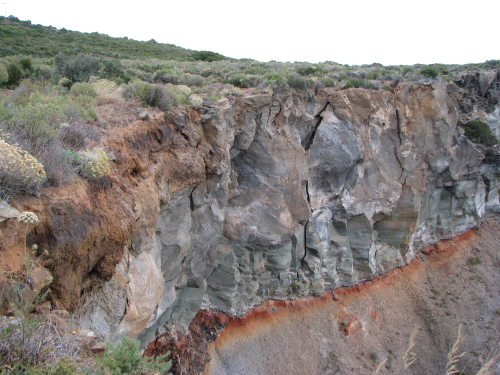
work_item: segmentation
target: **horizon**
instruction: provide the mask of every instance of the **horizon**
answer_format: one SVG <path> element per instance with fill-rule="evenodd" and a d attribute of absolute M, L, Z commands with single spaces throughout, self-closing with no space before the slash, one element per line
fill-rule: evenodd
<path fill-rule="evenodd" d="M 330 61 L 345 65 L 367 65 L 378 63 L 385 65 L 446 64 L 460 64 L 475 63 L 499 59 L 492 47 L 496 31 L 493 24 L 470 18 L 467 9 L 457 9 L 450 0 L 438 3 L 425 0 L 404 14 L 403 26 L 421 23 L 430 17 L 439 19 L 438 30 L 427 25 L 398 30 L 390 21 L 399 15 L 401 4 L 391 0 L 384 0 L 376 4 L 365 0 L 355 4 L 323 4 L 317 0 L 312 2 L 306 10 L 290 6 L 282 0 L 269 3 L 259 0 L 243 11 L 236 10 L 233 4 L 225 0 L 217 0 L 209 5 L 198 0 L 185 4 L 164 4 L 146 0 L 139 10 L 113 2 L 105 3 L 89 0 L 85 4 L 71 5 L 60 0 L 50 0 L 43 3 L 33 0 L 3 2 L 2 14 L 37 24 L 87 33 L 96 32 L 113 37 L 147 41 L 153 39 L 160 43 L 171 44 L 187 49 L 212 51 L 236 59 L 248 58 L 259 61 L 302 62 L 316 63 Z M 454 36 L 441 37 L 442 33 L 459 24 L 460 19 L 466 19 L 468 33 L 462 33 L 459 37 Z M 307 11 L 316 7 L 321 5 L 321 15 L 332 15 L 332 19 L 315 19 L 317 14 Z M 492 5 L 484 0 L 478 0 L 477 6 L 485 5 L 489 12 L 500 9 L 500 5 Z M 302 23 L 312 17 L 310 26 L 304 27 Z M 482 30 L 478 39 L 475 30 Z M 140 12 L 145 8 L 144 17 Z M 203 12 L 195 10 L 202 7 Z"/>

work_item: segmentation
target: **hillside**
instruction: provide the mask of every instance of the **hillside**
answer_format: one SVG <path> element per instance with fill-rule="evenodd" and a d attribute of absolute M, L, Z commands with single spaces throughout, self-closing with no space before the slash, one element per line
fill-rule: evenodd
<path fill-rule="evenodd" d="M 59 29 L 50 26 L 34 25 L 29 21 L 22 21 L 12 16 L 7 18 L 7 23 L 4 17 L 0 17 L 0 57 L 18 54 L 44 58 L 53 58 L 59 53 L 73 54 L 88 53 L 96 56 L 123 59 L 141 59 L 156 58 L 167 60 L 185 61 L 191 57 L 193 51 L 170 44 L 157 43 L 153 39 L 148 42 L 138 41 L 126 38 L 115 38 L 97 32 L 85 33 L 63 29 Z"/>
<path fill-rule="evenodd" d="M 250 59 L 232 59 L 211 51 L 194 51 L 170 44 L 157 43 L 154 39 L 146 42 L 124 38 L 114 38 L 97 32 L 85 33 L 39 25 L 10 16 L 5 23 L 5 17 L 0 17 L 0 68 L 23 58 L 31 59 L 33 69 L 22 73 L 25 78 L 49 80 L 56 84 L 61 77 L 68 76 L 68 71 L 61 68 L 60 60 L 73 60 L 74 69 L 86 71 L 83 75 L 69 77 L 73 82 L 86 81 L 92 76 L 115 79 L 120 83 L 136 79 L 160 85 L 171 84 L 188 86 L 206 98 L 221 98 L 222 85 L 230 85 L 231 95 L 240 94 L 239 89 L 254 88 L 256 93 L 277 92 L 299 89 L 330 87 L 347 88 L 355 87 L 389 90 L 400 81 L 410 81 L 421 85 L 434 80 L 450 82 L 466 71 L 472 72 L 500 68 L 500 61 L 496 60 L 465 65 L 443 64 L 401 66 L 386 66 L 376 63 L 358 66 L 343 65 L 330 61 L 314 64 L 306 62 L 261 62 Z M 108 71 L 99 71 L 99 64 L 113 65 L 112 74 Z M 91 69 L 83 59 L 93 57 L 98 62 Z M 8 82 L 11 87 L 17 82 Z"/>

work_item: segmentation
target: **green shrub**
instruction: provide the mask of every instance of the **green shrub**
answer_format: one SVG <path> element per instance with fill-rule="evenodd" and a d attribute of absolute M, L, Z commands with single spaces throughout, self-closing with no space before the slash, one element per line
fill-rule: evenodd
<path fill-rule="evenodd" d="M 99 58 L 91 55 L 82 53 L 74 56 L 71 56 L 61 53 L 55 58 L 56 71 L 59 75 L 64 76 L 71 80 L 73 82 L 84 82 L 88 80 L 92 74 L 101 78 L 108 78 L 106 79 L 124 77 L 124 70 L 119 61 L 113 59 Z"/>
<path fill-rule="evenodd" d="M 75 56 L 68 56 L 61 53 L 55 58 L 56 69 L 57 73 L 71 80 L 72 82 L 87 81 L 91 74 L 94 74 L 100 67 L 99 61 L 100 60 L 90 55 L 81 53 Z"/>
<path fill-rule="evenodd" d="M 347 79 L 345 84 L 343 88 L 345 89 L 352 88 L 361 88 L 374 89 L 375 85 L 370 81 L 365 80 L 361 78 L 354 78 L 352 77 Z"/>
<path fill-rule="evenodd" d="M 224 96 L 242 96 L 243 94 L 242 90 L 232 85 L 228 84 L 221 90 L 220 94 Z"/>
<path fill-rule="evenodd" d="M 470 259 L 469 257 L 468 263 L 471 265 L 478 265 L 482 263 L 482 260 L 478 257 L 471 257 Z"/>
<path fill-rule="evenodd" d="M 113 59 L 99 58 L 98 60 L 99 64 L 99 69 L 96 75 L 97 75 L 101 78 L 109 79 L 118 78 L 122 78 L 126 79 L 126 75 L 124 74 L 124 70 L 121 64 L 118 60 Z"/>
<path fill-rule="evenodd" d="M 269 73 L 264 76 L 267 81 L 273 81 L 279 85 L 283 83 L 284 83 L 285 79 L 283 76 L 277 73 Z"/>
<path fill-rule="evenodd" d="M 463 127 L 466 136 L 473 141 L 483 143 L 489 146 L 494 146 L 499 142 L 496 136 L 492 132 L 490 127 L 485 122 L 478 120 L 473 120 L 466 123 Z"/>
<path fill-rule="evenodd" d="M 438 75 L 439 74 L 437 70 L 431 67 L 427 67 L 421 70 L 420 69 L 420 74 L 421 74 L 426 77 L 431 78 L 436 78 Z"/>
<path fill-rule="evenodd" d="M 227 80 L 227 84 L 228 83 L 237 87 L 244 88 L 250 87 L 248 86 L 247 80 L 244 74 L 237 74 L 235 75 L 234 75 Z"/>
<path fill-rule="evenodd" d="M 27 140 L 34 149 L 38 148 L 47 144 L 54 138 L 57 133 L 60 124 L 67 121 L 67 117 L 63 108 L 56 102 L 51 103 L 43 102 L 34 102 L 27 105 L 18 110 L 14 115 L 10 123 L 9 130 L 16 133 L 16 135 Z"/>
<path fill-rule="evenodd" d="M 297 89 L 302 89 L 315 88 L 317 84 L 314 80 L 303 77 L 297 74 L 289 74 L 287 78 L 287 82 L 290 88 L 291 87 Z"/>
<path fill-rule="evenodd" d="M 204 79 L 201 75 L 186 73 L 185 75 L 184 73 L 180 79 L 182 84 L 188 86 L 193 87 L 191 86 L 196 86 L 200 87 L 204 85 L 205 80 Z"/>
<path fill-rule="evenodd" d="M 35 68 L 33 73 L 32 78 L 38 80 L 48 80 L 51 78 L 52 74 L 52 69 L 50 66 L 46 65 L 41 65 Z"/>
<path fill-rule="evenodd" d="M 42 165 L 31 155 L 27 152 L 21 149 L 16 145 L 10 144 L 0 137 L 0 196 L 7 196 L 21 194 L 37 194 L 41 186 L 46 181 L 46 174 Z"/>
<path fill-rule="evenodd" d="M 218 53 L 210 51 L 194 51 L 191 55 L 191 56 L 194 60 L 207 61 L 207 62 L 218 61 L 227 59 L 226 57 Z"/>
<path fill-rule="evenodd" d="M 85 95 L 81 95 L 76 97 L 73 103 L 74 107 L 79 115 L 86 121 L 93 121 L 97 119 L 97 115 L 95 109 L 96 104 L 97 106 L 96 99 L 92 96 Z M 71 107 L 68 107 L 67 110 L 71 110 Z M 68 116 L 69 119 L 72 116 Z"/>
<path fill-rule="evenodd" d="M 120 342 L 115 346 L 109 342 L 106 346 L 107 350 L 101 358 L 96 359 L 102 370 L 108 372 L 112 375 L 122 375 L 129 374 L 131 375 L 140 374 L 146 371 L 153 371 L 163 375 L 171 369 L 171 360 L 166 361 L 170 353 L 158 356 L 154 359 L 141 356 L 139 352 L 139 342 L 128 337 L 122 336 Z"/>
<path fill-rule="evenodd" d="M 58 84 L 59 85 L 66 88 L 70 88 L 72 84 L 72 82 L 69 78 L 65 77 L 63 77 L 59 79 Z"/>
<path fill-rule="evenodd" d="M 92 85 L 88 83 L 78 82 L 71 86 L 70 93 L 73 97 L 83 96 L 81 95 L 88 96 L 94 98 L 98 95 L 97 94 Z"/>
<path fill-rule="evenodd" d="M 7 69 L 8 75 L 8 79 L 7 83 L 12 86 L 17 86 L 22 77 L 22 70 L 18 63 L 14 62 L 12 62 L 8 65 Z"/>
<path fill-rule="evenodd" d="M 332 78 L 328 77 L 322 77 L 321 76 L 320 81 L 325 87 L 335 87 L 335 82 Z"/>
<path fill-rule="evenodd" d="M 60 95 L 51 91 L 46 95 L 41 94 L 36 87 L 31 89 L 27 86 L 20 86 L 12 97 L 19 102 L 20 106 L 14 109 L 11 116 L 6 123 L 7 129 L 16 137 L 27 141 L 31 147 L 32 152 L 45 146 L 53 140 L 60 128 L 61 124 L 68 123 L 74 123 L 82 120 L 91 121 L 96 119 L 96 115 L 95 110 L 96 102 L 95 98 L 85 95 L 81 95 L 74 98 L 68 95 Z"/>
<path fill-rule="evenodd" d="M 63 357 L 54 363 L 48 363 L 40 364 L 33 366 L 29 366 L 24 369 L 24 373 L 28 375 L 81 375 L 85 374 L 81 371 L 79 369 L 71 358 L 67 357 Z"/>
<path fill-rule="evenodd" d="M 19 61 L 19 63 L 22 69 L 25 70 L 31 71 L 32 70 L 32 66 L 30 58 L 24 57 L 26 58 L 21 58 Z"/>
<path fill-rule="evenodd" d="M 179 84 L 181 80 L 181 76 L 177 72 L 172 69 L 163 69 L 155 72 L 153 76 L 153 80 L 157 82 L 168 83 L 175 84 L 173 85 Z"/>
<path fill-rule="evenodd" d="M 169 84 L 165 86 L 147 83 L 136 80 L 129 83 L 123 90 L 123 97 L 127 99 L 134 99 L 140 101 L 146 105 L 155 106 L 163 110 L 169 110 L 174 106 L 181 103 L 189 103 L 187 91 L 183 85 L 176 86 Z"/>
<path fill-rule="evenodd" d="M 297 73 L 303 76 L 315 74 L 318 70 L 318 68 L 309 66 L 311 67 L 301 67 L 297 69 Z"/>

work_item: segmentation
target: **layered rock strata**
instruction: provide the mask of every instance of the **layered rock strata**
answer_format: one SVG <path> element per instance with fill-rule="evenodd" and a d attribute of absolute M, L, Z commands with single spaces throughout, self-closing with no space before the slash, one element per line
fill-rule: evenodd
<path fill-rule="evenodd" d="M 32 235 L 52 249 L 53 259 L 46 264 L 55 276 L 54 299 L 61 308 L 73 309 L 83 325 L 106 339 L 125 334 L 141 338 L 145 343 L 174 326 L 183 332 L 201 306 L 211 306 L 236 315 L 267 299 L 283 299 L 303 295 L 320 295 L 324 290 L 353 285 L 409 263 L 420 248 L 444 238 L 450 238 L 477 226 L 486 213 L 499 210 L 498 149 L 471 142 L 459 125 L 472 118 L 483 118 L 499 136 L 499 79 L 497 70 L 463 76 L 457 83 L 433 83 L 429 85 L 400 84 L 392 92 L 360 89 L 309 91 L 247 96 L 206 104 L 201 109 L 179 108 L 160 119 L 154 118 L 106 132 L 103 142 L 117 156 L 109 182 L 75 186 L 81 201 L 49 190 L 41 199 L 39 210 L 44 224 Z"/>

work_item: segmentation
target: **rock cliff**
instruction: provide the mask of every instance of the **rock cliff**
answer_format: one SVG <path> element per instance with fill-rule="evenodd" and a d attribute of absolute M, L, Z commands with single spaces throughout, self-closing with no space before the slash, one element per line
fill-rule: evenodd
<path fill-rule="evenodd" d="M 362 89 L 306 91 L 264 95 L 250 95 L 206 104 L 199 110 L 184 107 L 120 128 L 102 131 L 102 145 L 115 154 L 111 177 L 92 182 L 81 181 L 61 189 L 45 189 L 41 197 L 16 201 L 18 210 L 33 210 L 42 220 L 29 237 L 51 252 L 45 265 L 54 276 L 52 301 L 60 308 L 72 310 L 82 324 L 107 340 L 126 333 L 147 343 L 173 325 L 183 332 L 200 307 L 211 306 L 236 315 L 267 299 L 285 299 L 303 295 L 319 295 L 327 289 L 353 285 L 409 263 L 420 248 L 477 227 L 486 213 L 499 211 L 499 160 L 497 148 L 469 141 L 460 125 L 477 117 L 487 122 L 496 135 L 500 135 L 499 74 L 497 70 L 465 75 L 454 83 L 437 82 L 427 85 L 399 84 L 392 92 Z M 21 242 L 14 219 L 0 223 L 3 229 L 2 248 L 13 249 Z"/>

